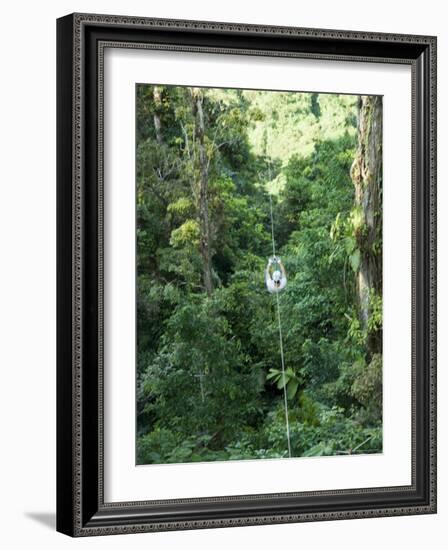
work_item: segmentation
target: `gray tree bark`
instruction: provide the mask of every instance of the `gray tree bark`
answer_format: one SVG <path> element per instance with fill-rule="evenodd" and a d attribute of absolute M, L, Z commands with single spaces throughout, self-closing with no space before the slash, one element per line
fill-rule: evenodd
<path fill-rule="evenodd" d="M 211 241 L 210 220 L 208 202 L 208 184 L 209 180 L 208 167 L 208 159 L 205 146 L 205 127 L 203 107 L 203 94 L 201 89 L 197 88 L 193 88 L 191 92 L 193 103 L 193 111 L 195 119 L 195 139 L 198 147 L 199 169 L 199 202 L 198 207 L 199 211 L 200 233 L 200 252 L 202 260 L 203 272 L 203 282 L 205 290 L 208 296 L 211 296 L 213 291 L 212 266 L 211 261 L 212 257 L 211 246 Z"/>
<path fill-rule="evenodd" d="M 355 227 L 355 237 L 360 253 L 360 261 L 357 276 L 357 291 L 361 324 L 367 335 L 367 347 L 371 354 L 380 353 L 382 344 L 381 330 L 369 330 L 369 321 L 372 311 L 371 299 L 373 295 L 382 296 L 382 98 L 375 96 L 360 96 L 358 103 L 358 147 L 351 170 L 351 176 L 355 190 L 355 206 L 360 210 L 362 222 Z"/>
<path fill-rule="evenodd" d="M 161 120 L 160 113 L 162 105 L 161 89 L 157 86 L 154 86 L 153 91 L 153 98 L 155 106 L 153 117 L 157 143 L 160 145 L 162 142 L 161 124 Z"/>

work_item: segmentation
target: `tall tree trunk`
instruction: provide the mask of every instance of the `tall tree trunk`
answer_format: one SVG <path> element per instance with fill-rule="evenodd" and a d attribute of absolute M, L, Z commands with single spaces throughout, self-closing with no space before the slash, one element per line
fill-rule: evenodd
<path fill-rule="evenodd" d="M 358 103 L 358 147 L 351 170 L 351 175 L 355 190 L 355 206 L 358 211 L 359 223 L 355 224 L 355 236 L 360 255 L 359 268 L 357 274 L 357 290 L 361 325 L 366 332 L 368 350 L 372 355 L 381 352 L 382 339 L 381 330 L 369 328 L 369 321 L 372 314 L 372 299 L 382 295 L 382 98 L 377 96 L 360 96 Z"/>
<path fill-rule="evenodd" d="M 202 259 L 203 271 L 203 282 L 207 295 L 212 296 L 213 288 L 211 261 L 211 237 L 209 213 L 208 202 L 208 160 L 205 148 L 204 138 L 205 134 L 205 126 L 203 108 L 203 95 L 201 90 L 197 88 L 192 88 L 193 112 L 195 116 L 195 137 L 197 142 L 199 157 L 199 201 L 200 241 L 200 251 Z"/>
<path fill-rule="evenodd" d="M 161 91 L 160 87 L 154 85 L 153 92 L 153 97 L 155 108 L 153 116 L 154 126 L 155 127 L 156 139 L 159 145 L 162 143 L 161 124 L 161 119 L 160 114 L 162 106 L 162 102 Z"/>

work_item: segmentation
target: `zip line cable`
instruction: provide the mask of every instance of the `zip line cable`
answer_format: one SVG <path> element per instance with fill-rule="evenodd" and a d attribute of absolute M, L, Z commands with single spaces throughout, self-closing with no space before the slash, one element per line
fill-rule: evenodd
<path fill-rule="evenodd" d="M 270 210 L 271 228 L 272 250 L 273 248 L 273 257 L 276 257 L 275 241 L 274 234 L 274 229 L 273 214 L 273 210 L 271 193 L 269 193 Z M 269 179 L 270 177 L 270 168 L 269 170 Z"/>
<path fill-rule="evenodd" d="M 289 418 L 287 398 L 286 381 L 285 366 L 283 345 L 283 341 L 281 319 L 279 297 L 279 292 L 276 292 L 276 299 L 277 313 L 279 337 L 279 343 L 281 359 L 282 377 L 283 384 L 284 404 L 285 413 L 286 431 L 288 447 L 288 453 L 290 459 L 291 457 L 291 446 L 290 437 Z M 272 199 L 270 191 L 269 193 L 271 228 L 273 257 L 276 258 L 273 212 Z M 268 164 L 269 181 L 271 181 L 271 165 L 269 159 Z"/>

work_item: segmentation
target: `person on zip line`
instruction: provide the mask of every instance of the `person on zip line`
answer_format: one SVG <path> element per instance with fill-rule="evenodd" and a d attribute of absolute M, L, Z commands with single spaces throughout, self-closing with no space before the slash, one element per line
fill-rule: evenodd
<path fill-rule="evenodd" d="M 273 256 L 269 258 L 267 266 L 265 272 L 265 281 L 267 289 L 269 293 L 275 293 L 279 292 L 285 288 L 287 281 L 286 272 L 280 257 L 276 256 Z"/>

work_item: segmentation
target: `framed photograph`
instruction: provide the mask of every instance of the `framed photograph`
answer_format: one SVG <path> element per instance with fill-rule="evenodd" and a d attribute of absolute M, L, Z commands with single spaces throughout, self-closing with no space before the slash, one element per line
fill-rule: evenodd
<path fill-rule="evenodd" d="M 81 14 L 72 14 L 57 21 L 58 359 L 57 530 L 72 536 L 81 536 L 431 513 L 436 511 L 436 37 Z"/>

